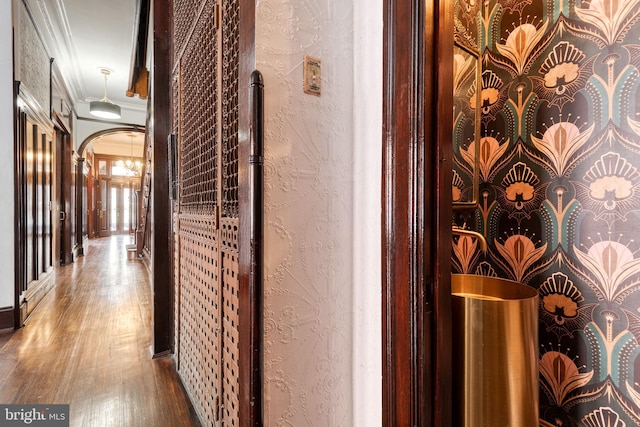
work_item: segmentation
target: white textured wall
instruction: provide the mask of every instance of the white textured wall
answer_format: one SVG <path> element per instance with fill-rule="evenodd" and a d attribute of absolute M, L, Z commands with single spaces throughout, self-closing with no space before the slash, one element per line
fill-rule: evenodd
<path fill-rule="evenodd" d="M 382 79 L 381 60 L 382 7 L 380 1 L 346 0 L 259 0 L 257 4 L 256 52 L 258 67 L 264 74 L 265 86 L 266 229 L 265 238 L 266 265 L 265 302 L 265 416 L 267 426 L 374 426 L 380 424 L 381 389 L 380 274 L 380 184 Z M 322 60 L 323 93 L 320 98 L 304 94 L 302 88 L 302 62 L 305 54 Z"/>
<path fill-rule="evenodd" d="M 2 274 L 0 281 L 0 308 L 13 307 L 14 303 L 14 214 L 13 209 L 14 205 L 13 148 L 13 75 L 12 42 L 12 2 L 6 1 L 0 1 L 0 183 L 0 200 L 4 208 L 0 211 L 0 270 Z"/>

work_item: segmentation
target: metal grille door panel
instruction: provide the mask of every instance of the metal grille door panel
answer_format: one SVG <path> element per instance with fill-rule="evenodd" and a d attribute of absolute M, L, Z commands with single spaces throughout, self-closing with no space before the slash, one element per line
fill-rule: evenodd
<path fill-rule="evenodd" d="M 174 224 L 176 285 L 176 349 L 179 373 L 201 419 L 210 426 L 239 426 L 238 311 L 238 106 L 239 11 L 238 0 L 212 1 L 174 0 L 173 5 L 173 36 L 174 50 L 173 81 L 173 131 L 177 136 L 177 169 L 178 189 L 174 209 L 177 213 Z"/>

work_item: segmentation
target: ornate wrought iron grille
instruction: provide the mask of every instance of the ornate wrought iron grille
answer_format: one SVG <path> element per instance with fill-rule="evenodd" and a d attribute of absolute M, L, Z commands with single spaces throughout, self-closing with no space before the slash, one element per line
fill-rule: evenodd
<path fill-rule="evenodd" d="M 239 62 L 239 0 L 223 0 L 223 95 L 223 153 L 224 159 L 223 178 L 224 182 L 223 191 L 223 215 L 229 217 L 237 217 L 238 213 L 238 84 Z"/>
<path fill-rule="evenodd" d="M 199 16 L 198 11 L 199 6 L 202 2 L 198 0 L 173 0 L 173 33 L 174 57 L 177 63 L 183 49 L 188 39 L 189 33 L 194 24 L 194 20 Z"/>
<path fill-rule="evenodd" d="M 180 204 L 185 207 L 191 207 L 199 211 L 212 212 L 217 200 L 218 182 L 218 152 L 217 147 L 220 128 L 218 105 L 219 88 L 216 79 L 218 72 L 218 48 L 215 24 L 213 14 L 214 10 L 212 2 L 207 2 L 181 60 L 181 135 L 179 139 L 180 149 Z"/>

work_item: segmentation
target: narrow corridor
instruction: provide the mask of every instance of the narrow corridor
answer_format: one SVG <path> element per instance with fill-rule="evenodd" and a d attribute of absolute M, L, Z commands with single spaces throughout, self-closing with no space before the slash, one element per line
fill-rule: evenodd
<path fill-rule="evenodd" d="M 72 264 L 56 269 L 56 286 L 35 311 L 24 328 L 0 335 L 0 377 L 4 379 L 0 391 L 0 404 L 70 404 L 70 425 L 86 427 L 97 426 L 113 427 L 132 426 L 196 426 L 200 425 L 176 373 L 174 361 L 169 357 L 151 359 L 151 290 L 146 268 L 141 262 L 128 260 L 125 246 L 129 241 L 129 236 L 115 236 L 88 241 L 84 255 Z"/>

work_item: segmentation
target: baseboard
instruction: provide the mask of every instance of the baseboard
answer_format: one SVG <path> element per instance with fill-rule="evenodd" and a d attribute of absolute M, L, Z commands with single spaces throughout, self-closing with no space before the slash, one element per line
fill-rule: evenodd
<path fill-rule="evenodd" d="M 149 252 L 145 249 L 144 248 L 142 254 L 141 252 L 141 257 L 138 259 L 141 259 L 149 274 L 151 274 L 151 258 Z"/>
<path fill-rule="evenodd" d="M 26 292 L 25 297 L 20 306 L 21 320 L 21 325 L 27 322 L 28 318 L 40 303 L 44 297 L 48 294 L 55 285 L 53 270 L 52 268 L 48 273 L 45 273 L 41 279 L 30 283 Z"/>
<path fill-rule="evenodd" d="M 12 307 L 0 309 L 0 330 L 10 328 L 14 328 L 14 308 Z"/>
<path fill-rule="evenodd" d="M 80 257 L 84 256 L 84 246 L 82 245 L 76 244 L 73 249 L 72 251 L 73 253 L 73 258 L 76 259 Z"/>

